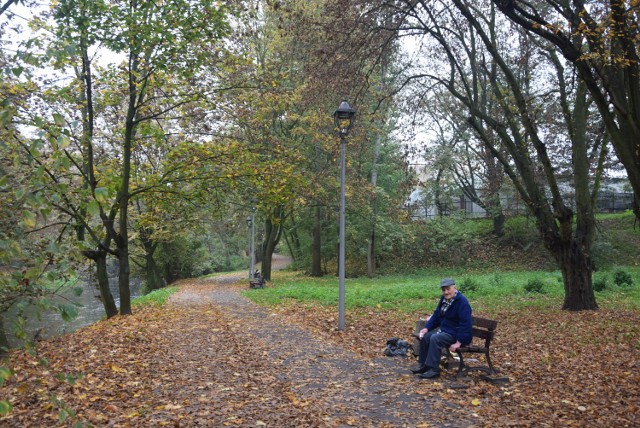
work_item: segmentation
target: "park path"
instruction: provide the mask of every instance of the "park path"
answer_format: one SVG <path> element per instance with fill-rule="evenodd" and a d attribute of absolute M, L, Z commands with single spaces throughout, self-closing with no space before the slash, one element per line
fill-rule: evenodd
<path fill-rule="evenodd" d="M 475 426 L 472 415 L 468 415 L 461 409 L 451 406 L 437 395 L 429 393 L 429 381 L 413 380 L 408 370 L 414 360 L 384 357 L 368 359 L 314 336 L 311 331 L 255 304 L 240 294 L 241 288 L 232 285 L 243 278 L 227 275 L 202 280 L 185 287 L 171 297 L 169 305 L 196 307 L 202 305 L 212 305 L 224 315 L 225 319 L 219 321 L 234 326 L 236 334 L 244 335 L 246 368 L 250 369 L 252 359 L 268 360 L 268 364 L 279 381 L 288 385 L 295 400 L 310 403 L 313 408 L 323 410 L 334 426 L 454 426 L 458 427 Z M 256 356 L 252 351 L 254 347 L 268 350 Z M 286 262 L 280 258 L 274 265 L 281 266 Z"/>

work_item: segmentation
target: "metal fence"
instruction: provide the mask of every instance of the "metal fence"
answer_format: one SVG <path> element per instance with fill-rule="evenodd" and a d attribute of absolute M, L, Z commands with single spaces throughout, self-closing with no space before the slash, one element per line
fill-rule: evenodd
<path fill-rule="evenodd" d="M 486 218 L 490 216 L 485 210 L 473 202 L 464 197 L 459 198 L 459 199 L 439 204 L 424 205 L 418 201 L 406 207 L 413 219 L 431 219 L 437 217 L 450 216 L 454 215 L 466 218 Z M 596 213 L 607 213 L 620 212 L 633 209 L 633 204 L 634 198 L 633 193 L 627 192 L 600 192 L 596 203 L 595 210 Z M 501 198 L 501 205 L 503 214 L 508 217 L 529 214 L 528 209 L 519 197 L 506 196 Z"/>
<path fill-rule="evenodd" d="M 599 192 L 598 199 L 596 205 L 596 212 L 618 212 L 633 209 L 633 205 L 634 197 L 633 193 L 627 192 Z"/>

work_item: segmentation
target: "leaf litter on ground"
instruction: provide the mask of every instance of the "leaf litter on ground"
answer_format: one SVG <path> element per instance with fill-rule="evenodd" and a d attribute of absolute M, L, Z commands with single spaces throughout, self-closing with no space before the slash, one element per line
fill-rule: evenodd
<path fill-rule="evenodd" d="M 0 396 L 12 402 L 13 412 L 0 419 L 0 425 L 11 427 L 36 426 L 145 426 L 392 426 L 385 421 L 365 420 L 355 409 L 362 403 L 357 397 L 342 397 L 343 405 L 330 407 L 320 398 L 314 402 L 291 385 L 281 370 L 280 360 L 270 358 L 270 344 L 246 338 L 253 326 L 232 318 L 218 306 L 199 300 L 197 294 L 207 289 L 197 280 L 183 282 L 181 289 L 188 290 L 199 304 L 144 308 L 127 317 L 115 317 L 63 337 L 39 343 L 34 356 L 25 351 L 13 351 L 9 365 L 15 374 L 0 387 Z M 618 426 L 625 427 L 640 426 L 640 313 L 627 310 L 606 310 L 579 312 L 543 309 L 500 311 L 478 315 L 500 320 L 491 356 L 501 375 L 510 379 L 506 384 L 491 384 L 475 374 L 460 383 L 454 377 L 455 370 L 446 370 L 438 381 L 419 380 L 408 373 L 413 358 L 395 358 L 393 362 L 406 371 L 407 375 L 391 375 L 385 386 L 366 378 L 353 387 L 382 394 L 390 385 L 403 391 L 410 400 L 430 400 L 430 419 L 414 426 L 448 426 L 451 422 L 441 415 L 457 412 L 473 415 L 471 426 Z M 402 314 L 378 309 L 349 311 L 345 331 L 336 331 L 337 316 L 335 308 L 291 303 L 283 307 L 271 309 L 281 322 L 298 325 L 314 337 L 348 350 L 354 358 L 367 362 L 381 357 L 388 337 L 410 338 L 418 314 Z M 339 394 L 344 385 L 333 380 L 329 394 Z M 398 419 L 414 420 L 398 411 Z M 332 378 L 339 379 L 341 373 L 329 373 Z M 320 362 L 325 356 L 316 354 L 315 359 Z M 305 349 L 290 349 L 291 354 Z"/>

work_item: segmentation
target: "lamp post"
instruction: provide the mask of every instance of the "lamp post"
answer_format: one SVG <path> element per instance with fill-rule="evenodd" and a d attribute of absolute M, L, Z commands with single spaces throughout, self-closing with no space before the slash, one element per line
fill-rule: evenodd
<path fill-rule="evenodd" d="M 254 280 L 255 264 L 255 215 L 256 207 L 252 205 L 252 213 L 251 217 L 247 217 L 247 222 L 249 227 L 250 239 L 250 264 L 249 277 L 250 281 Z"/>
<path fill-rule="evenodd" d="M 345 198 L 346 154 L 346 138 L 353 124 L 356 112 L 356 110 L 351 107 L 346 100 L 343 100 L 333 115 L 335 124 L 341 139 L 341 173 L 339 234 L 339 267 L 338 271 L 339 279 L 339 306 L 338 310 L 339 314 L 338 330 L 341 331 L 345 329 Z"/>
<path fill-rule="evenodd" d="M 249 267 L 249 276 L 250 282 L 253 278 L 253 271 L 252 248 L 252 218 L 251 216 L 247 216 L 246 220 L 248 228 L 248 245 Z"/>

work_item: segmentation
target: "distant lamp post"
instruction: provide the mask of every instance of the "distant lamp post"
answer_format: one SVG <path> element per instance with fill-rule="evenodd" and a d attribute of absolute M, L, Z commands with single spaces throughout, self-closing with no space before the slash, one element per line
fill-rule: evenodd
<path fill-rule="evenodd" d="M 346 159 L 346 137 L 353 126 L 356 110 L 351 107 L 346 100 L 343 100 L 333 115 L 335 124 L 341 139 L 341 173 L 339 235 L 339 300 L 339 315 L 338 330 L 341 331 L 345 329 L 345 193 Z"/>
<path fill-rule="evenodd" d="M 249 277 L 250 281 L 254 280 L 255 264 L 255 215 L 256 209 L 255 204 L 256 200 L 253 198 L 251 199 L 252 205 L 252 213 L 251 217 L 247 217 L 247 223 L 249 227 L 250 239 L 250 260 Z"/>
<path fill-rule="evenodd" d="M 249 279 L 252 280 L 253 278 L 253 262 L 252 239 L 252 228 L 253 224 L 252 217 L 248 216 L 246 219 L 247 224 L 248 228 L 248 241 L 249 247 L 248 252 L 250 262 L 249 263 Z"/>

